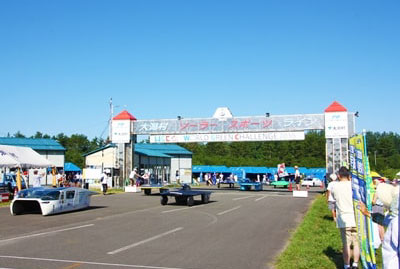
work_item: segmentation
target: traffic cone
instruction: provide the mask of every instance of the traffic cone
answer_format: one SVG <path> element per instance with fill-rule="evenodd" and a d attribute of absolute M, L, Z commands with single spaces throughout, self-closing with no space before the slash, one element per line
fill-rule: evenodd
<path fill-rule="evenodd" d="M 15 188 L 14 190 L 13 199 L 17 196 L 18 190 L 18 188 Z"/>
<path fill-rule="evenodd" d="M 290 183 L 289 186 L 288 190 L 289 188 L 289 191 L 293 191 L 292 187 L 292 183 Z"/>
<path fill-rule="evenodd" d="M 306 188 L 308 191 L 310 188 L 310 187 L 307 183 Z"/>
<path fill-rule="evenodd" d="M 2 193 L 1 196 L 1 202 L 8 202 L 9 200 L 9 194 L 7 193 Z"/>

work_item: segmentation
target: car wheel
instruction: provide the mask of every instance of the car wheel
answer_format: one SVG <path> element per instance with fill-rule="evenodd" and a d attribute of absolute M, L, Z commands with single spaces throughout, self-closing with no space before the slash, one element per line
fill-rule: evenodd
<path fill-rule="evenodd" d="M 203 194 L 201 195 L 202 201 L 203 204 L 207 204 L 209 201 L 209 199 L 210 195 L 208 194 Z"/>
<path fill-rule="evenodd" d="M 187 199 L 187 205 L 189 206 L 193 206 L 194 204 L 194 200 L 193 196 L 189 196 Z"/>
<path fill-rule="evenodd" d="M 161 199 L 161 205 L 166 205 L 168 202 L 168 197 L 166 196 L 162 196 Z"/>
<path fill-rule="evenodd" d="M 151 189 L 144 189 L 145 196 L 146 195 L 150 195 L 151 193 Z"/>

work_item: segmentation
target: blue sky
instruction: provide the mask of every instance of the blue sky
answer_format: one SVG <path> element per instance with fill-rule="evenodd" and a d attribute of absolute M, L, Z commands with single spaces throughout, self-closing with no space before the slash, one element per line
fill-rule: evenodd
<path fill-rule="evenodd" d="M 234 116 L 250 116 L 263 115 L 267 112 L 275 115 L 313 113 L 321 113 L 333 101 L 339 101 L 351 111 L 359 111 L 360 116 L 356 124 L 357 130 L 388 131 L 400 132 L 400 34 L 399 1 L 266 1 L 222 1 L 193 0 L 93 1 L 86 0 L 44 1 L 5 1 L 0 1 L 0 84 L 2 104 L 0 108 L 0 136 L 20 132 L 29 136 L 38 131 L 52 135 L 63 132 L 68 135 L 77 133 L 86 135 L 90 138 L 108 135 L 106 129 L 109 112 L 109 98 L 113 98 L 116 113 L 125 108 L 139 119 L 154 119 L 184 117 L 211 117 L 217 107 L 226 106 L 230 108 Z"/>

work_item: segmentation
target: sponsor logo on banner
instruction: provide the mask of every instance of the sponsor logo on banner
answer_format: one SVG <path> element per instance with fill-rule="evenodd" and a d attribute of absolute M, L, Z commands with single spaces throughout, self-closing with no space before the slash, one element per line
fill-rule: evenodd
<path fill-rule="evenodd" d="M 228 142 L 251 141 L 281 141 L 300 140 L 304 140 L 305 136 L 304 132 L 266 132 L 262 133 L 232 133 L 210 134 L 192 134 L 180 135 L 176 134 L 168 135 L 150 135 L 150 143 L 174 143 L 197 142 Z"/>
<path fill-rule="evenodd" d="M 130 120 L 113 120 L 112 123 L 112 142 L 115 143 L 129 143 L 130 141 L 130 127 L 131 125 Z"/>
<path fill-rule="evenodd" d="M 328 138 L 348 138 L 349 136 L 348 123 L 348 113 L 346 112 L 328 112 L 326 113 L 325 114 L 325 137 Z"/>

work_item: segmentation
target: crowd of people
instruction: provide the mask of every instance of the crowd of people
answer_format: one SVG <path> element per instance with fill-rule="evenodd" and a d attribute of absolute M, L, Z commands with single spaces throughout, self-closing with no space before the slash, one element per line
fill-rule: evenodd
<path fill-rule="evenodd" d="M 396 181 L 389 183 L 383 182 L 378 178 L 374 178 L 374 195 L 372 201 L 372 209 L 370 212 L 364 203 L 359 202 L 357 206 L 361 213 L 372 218 L 374 230 L 378 232 L 374 239 L 374 248 L 377 250 L 382 243 L 382 251 L 383 269 L 399 268 L 398 247 L 398 237 L 399 187 Z M 337 174 L 330 174 L 331 181 L 328 185 L 327 190 L 327 195 L 328 207 L 336 224 L 337 228 L 339 228 L 343 247 L 343 256 L 344 268 L 358 268 L 358 264 L 360 257 L 360 242 L 358 237 L 354 209 L 351 176 L 349 170 L 345 167 L 341 167 Z"/>
<path fill-rule="evenodd" d="M 81 173 L 71 172 L 69 173 L 63 173 L 65 174 L 57 173 L 56 176 L 56 180 L 59 187 L 81 187 L 82 185 L 82 175 Z"/>
<path fill-rule="evenodd" d="M 129 176 L 129 178 L 130 186 L 134 186 L 136 185 L 138 187 L 144 184 L 150 184 L 151 178 L 151 173 L 148 171 L 144 171 L 144 173 L 142 175 L 139 173 L 137 168 L 134 168 L 131 172 Z"/>

